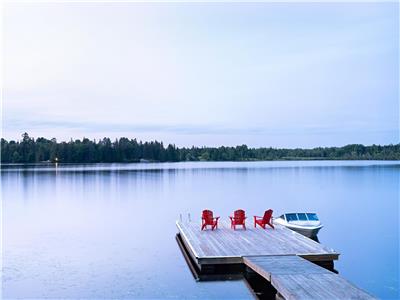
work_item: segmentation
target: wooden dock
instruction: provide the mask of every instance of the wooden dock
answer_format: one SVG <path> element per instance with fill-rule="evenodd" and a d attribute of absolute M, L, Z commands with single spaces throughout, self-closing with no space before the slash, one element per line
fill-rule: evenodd
<path fill-rule="evenodd" d="M 269 228 L 265 230 L 248 226 L 247 230 L 232 230 L 228 223 L 221 222 L 218 229 L 213 231 L 209 230 L 201 231 L 199 222 L 177 222 L 180 239 L 190 258 L 200 272 L 210 273 L 222 266 L 235 266 L 244 272 L 245 268 L 239 268 L 246 266 L 267 280 L 277 291 L 278 295 L 285 299 L 373 299 L 373 297 L 333 272 L 334 268 L 333 261 L 338 259 L 339 253 L 283 226 L 275 225 L 275 230 Z"/>
<path fill-rule="evenodd" d="M 269 281 L 284 299 L 374 299 L 373 297 L 355 286 L 348 281 L 336 274 L 328 270 L 295 255 L 290 255 L 286 256 L 256 256 L 243 258 L 245 264 L 253 270 Z"/>

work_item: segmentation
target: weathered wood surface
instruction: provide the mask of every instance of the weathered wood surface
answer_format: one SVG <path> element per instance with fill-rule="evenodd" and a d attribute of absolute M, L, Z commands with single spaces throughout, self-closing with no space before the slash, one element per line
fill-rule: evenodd
<path fill-rule="evenodd" d="M 280 225 L 276 225 L 275 230 L 269 228 L 265 230 L 248 226 L 247 230 L 232 230 L 227 222 L 220 222 L 218 230 L 212 230 L 200 231 L 200 223 L 192 222 L 177 222 L 177 225 L 183 241 L 191 256 L 197 262 L 200 267 L 209 264 L 220 264 L 243 263 L 268 280 L 285 299 L 374 299 L 374 298 L 338 275 L 308 261 L 329 261 L 338 259 L 339 253 Z"/>
<path fill-rule="evenodd" d="M 275 255 L 298 255 L 306 258 L 311 261 L 326 260 L 326 261 L 338 259 L 339 253 L 280 225 L 276 225 L 274 229 L 270 228 L 266 229 L 252 227 L 250 222 L 247 230 L 237 229 L 236 231 L 232 230 L 227 222 L 221 222 L 217 230 L 212 231 L 210 230 L 200 231 L 200 223 L 194 222 L 181 222 L 177 221 L 177 226 L 185 243 L 199 264 L 216 263 L 239 263 L 243 262 L 242 256 Z"/>
<path fill-rule="evenodd" d="M 262 256 L 244 257 L 243 260 L 246 265 L 271 282 L 272 286 L 287 300 L 298 299 L 376 299 L 352 284 L 348 281 L 336 274 L 314 264 L 298 256 L 292 255 L 290 256 Z"/>
<path fill-rule="evenodd" d="M 333 273 L 313 263 L 311 263 L 306 260 L 294 255 L 289 255 L 285 256 L 258 256 L 244 257 L 243 260 L 244 263 L 256 272 L 265 278 L 269 281 L 271 281 L 271 275 L 285 275 L 302 274 L 306 275 L 313 274 L 328 274 Z"/>

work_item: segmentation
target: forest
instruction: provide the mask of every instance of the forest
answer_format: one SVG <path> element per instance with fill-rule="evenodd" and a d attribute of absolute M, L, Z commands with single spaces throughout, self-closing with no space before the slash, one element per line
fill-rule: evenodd
<path fill-rule="evenodd" d="M 245 145 L 233 147 L 178 147 L 172 144 L 165 145 L 161 142 L 156 141 L 144 142 L 135 139 L 121 138 L 112 141 L 108 138 L 93 141 L 86 138 L 60 142 L 55 139 L 48 139 L 41 137 L 35 139 L 24 133 L 19 141 L 1 139 L 1 163 L 43 163 L 47 162 L 74 163 L 149 162 L 207 161 L 252 161 L 275 160 L 400 160 L 400 144 L 380 145 L 365 146 L 360 144 L 352 144 L 341 147 L 320 147 L 309 149 L 288 149 L 267 147 L 257 148 L 251 148 Z"/>

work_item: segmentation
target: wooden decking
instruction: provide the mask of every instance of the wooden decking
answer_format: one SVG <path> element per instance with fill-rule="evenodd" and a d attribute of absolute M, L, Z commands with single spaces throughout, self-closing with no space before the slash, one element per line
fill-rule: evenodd
<path fill-rule="evenodd" d="M 253 270 L 268 280 L 277 291 L 286 299 L 374 299 L 374 298 L 348 281 L 338 275 L 312 263 L 298 256 L 292 255 L 287 256 L 262 256 L 244 257 L 244 263 Z"/>
<path fill-rule="evenodd" d="M 210 230 L 200 231 L 200 223 L 192 222 L 183 223 L 178 221 L 177 225 L 184 242 L 192 254 L 194 260 L 199 264 L 219 264 L 243 263 L 243 256 L 290 255 L 298 255 L 312 261 L 330 261 L 338 259 L 339 254 L 333 250 L 282 226 L 276 224 L 275 229 L 269 228 L 265 230 L 259 228 L 255 228 L 249 225 L 247 230 L 238 229 L 235 231 L 231 229 L 228 223 L 220 223 L 218 230 Z"/>
<path fill-rule="evenodd" d="M 245 265 L 269 281 L 282 297 L 286 299 L 374 299 L 368 294 L 333 272 L 333 261 L 338 259 L 339 253 L 308 238 L 282 226 L 276 224 L 275 229 L 269 228 L 265 230 L 248 226 L 247 230 L 240 229 L 233 231 L 228 223 L 221 222 L 218 229 L 213 231 L 209 230 L 201 231 L 199 222 L 182 222 L 176 221 L 179 230 L 179 234 L 188 254 L 201 272 L 209 270 L 214 266 L 237 265 Z M 330 271 L 311 262 L 329 266 Z"/>

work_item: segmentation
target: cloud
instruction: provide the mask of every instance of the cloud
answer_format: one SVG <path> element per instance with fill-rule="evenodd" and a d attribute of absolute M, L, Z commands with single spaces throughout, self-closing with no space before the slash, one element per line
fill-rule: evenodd
<path fill-rule="evenodd" d="M 139 135 L 144 139 L 174 139 L 196 143 L 264 143 L 267 138 L 278 144 L 299 143 L 293 136 L 302 137 L 305 143 L 327 143 L 328 138 L 334 144 L 350 141 L 385 143 L 398 141 L 399 114 L 398 59 L 398 3 L 327 4 L 313 3 L 292 4 L 263 3 L 185 4 L 135 3 L 96 5 L 42 3 L 38 5 L 20 4 L 7 6 L 5 17 L 5 84 L 3 98 L 3 117 L 4 135 L 17 139 L 22 131 L 30 131 L 36 135 L 52 135 L 62 138 L 113 135 Z"/>

